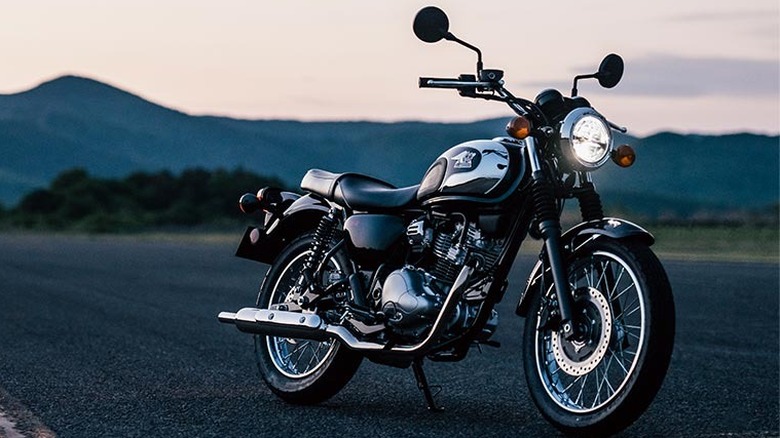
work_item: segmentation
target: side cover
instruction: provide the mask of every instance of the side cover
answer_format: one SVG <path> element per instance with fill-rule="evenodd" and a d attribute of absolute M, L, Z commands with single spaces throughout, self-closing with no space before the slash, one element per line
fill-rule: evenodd
<path fill-rule="evenodd" d="M 352 258 L 365 268 L 376 268 L 382 263 L 388 261 L 389 252 L 402 238 L 405 234 L 406 228 L 404 222 L 401 217 L 391 215 L 373 214 L 358 214 L 349 217 L 345 222 L 344 229 L 347 239 L 347 248 Z"/>

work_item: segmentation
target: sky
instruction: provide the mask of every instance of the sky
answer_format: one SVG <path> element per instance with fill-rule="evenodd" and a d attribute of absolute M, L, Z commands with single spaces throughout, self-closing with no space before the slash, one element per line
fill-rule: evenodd
<path fill-rule="evenodd" d="M 497 0 L 465 1 L 265 0 L 111 0 L 4 0 L 0 17 L 0 94 L 17 93 L 63 74 L 75 74 L 103 81 L 158 103 L 192 114 L 212 114 L 255 119 L 468 121 L 513 115 L 500 103 L 460 98 L 453 90 L 418 89 L 418 76 L 452 77 L 475 70 L 474 53 L 451 42 L 424 43 L 416 39 L 410 26 L 417 10 L 432 3 L 448 12 L 451 33 L 481 48 L 486 68 L 504 69 L 506 86 L 516 95 L 532 99 L 542 89 L 554 87 L 568 94 L 574 74 L 593 73 L 606 53 L 619 53 L 627 65 L 622 83 L 610 90 L 601 89 L 594 80 L 581 84 L 580 90 L 603 115 L 639 136 L 667 130 L 685 133 L 726 133 L 742 131 L 776 134 L 780 131 L 780 3 L 776 0 L 657 0 L 650 2 L 591 0 L 525 1 Z"/>

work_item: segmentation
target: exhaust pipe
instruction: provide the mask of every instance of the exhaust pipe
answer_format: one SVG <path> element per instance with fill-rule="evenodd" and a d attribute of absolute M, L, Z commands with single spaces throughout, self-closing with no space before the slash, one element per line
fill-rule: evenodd
<path fill-rule="evenodd" d="M 288 338 L 296 338 L 322 341 L 334 338 L 345 344 L 349 348 L 356 350 L 381 350 L 385 346 L 381 344 L 360 341 L 347 329 L 342 326 L 324 323 L 318 315 L 295 312 L 266 309 L 248 308 L 242 308 L 236 313 L 222 312 L 217 316 L 220 322 L 236 325 L 239 331 L 247 333 Z"/>
<path fill-rule="evenodd" d="M 362 341 L 356 338 L 353 333 L 343 326 L 325 323 L 318 315 L 269 309 L 243 308 L 236 313 L 222 312 L 218 315 L 219 322 L 233 324 L 242 332 L 278 337 L 308 339 L 322 341 L 333 338 L 338 340 L 350 349 L 364 351 L 373 351 L 384 350 L 390 352 L 415 355 L 424 352 L 438 340 L 445 327 L 445 321 L 451 313 L 467 287 L 473 268 L 466 265 L 461 270 L 432 328 L 424 340 L 416 345 L 408 346 L 397 346 L 388 348 L 383 344 Z"/>

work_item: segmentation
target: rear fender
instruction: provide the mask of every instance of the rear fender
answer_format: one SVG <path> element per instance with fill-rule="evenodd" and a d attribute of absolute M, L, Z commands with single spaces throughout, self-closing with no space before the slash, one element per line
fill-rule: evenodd
<path fill-rule="evenodd" d="M 315 229 L 320 220 L 330 209 L 330 205 L 325 199 L 309 194 L 297 198 L 281 213 L 267 213 L 263 227 L 248 227 L 242 238 L 235 255 L 239 257 L 257 261 L 262 263 L 271 264 L 286 245 L 295 238 L 307 231 Z"/>
<path fill-rule="evenodd" d="M 633 239 L 650 246 L 656 241 L 650 232 L 635 224 L 621 218 L 605 218 L 600 220 L 585 222 L 579 224 L 566 231 L 561 237 L 561 243 L 563 247 L 563 257 L 567 258 L 573 253 L 587 243 L 597 238 L 608 238 L 618 240 Z M 526 286 L 519 300 L 516 310 L 517 315 L 525 317 L 527 313 L 534 294 L 538 293 L 543 275 L 543 271 L 550 271 L 545 266 L 546 254 L 542 253 L 539 260 L 532 270 L 528 278 Z"/>

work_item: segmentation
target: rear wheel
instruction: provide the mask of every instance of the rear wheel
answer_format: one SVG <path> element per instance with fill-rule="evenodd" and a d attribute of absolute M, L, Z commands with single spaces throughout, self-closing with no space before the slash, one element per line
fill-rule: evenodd
<path fill-rule="evenodd" d="M 662 384 L 671 356 L 674 334 L 674 305 L 670 286 L 662 265 L 648 248 L 640 243 L 598 239 L 577 250 L 567 262 L 569 283 L 575 298 L 573 323 L 579 326 L 581 335 L 569 341 L 544 323 L 556 295 L 550 281 L 545 281 L 545 289 L 537 293 L 525 325 L 524 354 L 524 369 L 531 396 L 545 418 L 562 431 L 576 435 L 606 435 L 618 432 L 632 423 L 646 410 Z"/>
<path fill-rule="evenodd" d="M 288 402 L 298 404 L 314 404 L 329 399 L 343 388 L 355 373 L 362 359 L 361 355 L 346 348 L 335 340 L 318 341 L 303 339 L 256 335 L 254 338 L 257 363 L 261 376 L 271 390 L 278 396 Z M 296 301 L 305 286 L 301 275 L 311 246 L 312 234 L 306 234 L 295 240 L 280 253 L 263 281 L 257 301 L 257 308 L 268 308 L 272 305 Z M 349 274 L 350 266 L 349 261 L 343 256 L 338 254 L 329 261 L 320 280 L 325 287 L 331 278 Z"/>

